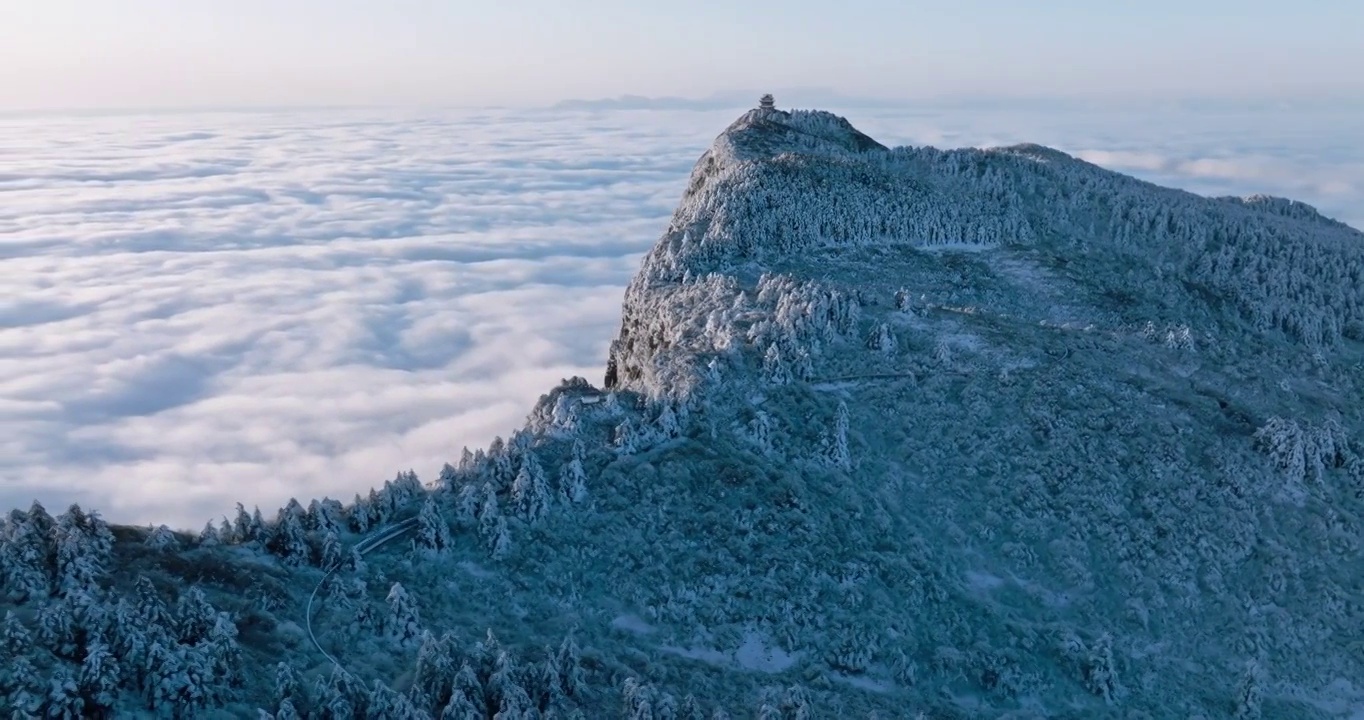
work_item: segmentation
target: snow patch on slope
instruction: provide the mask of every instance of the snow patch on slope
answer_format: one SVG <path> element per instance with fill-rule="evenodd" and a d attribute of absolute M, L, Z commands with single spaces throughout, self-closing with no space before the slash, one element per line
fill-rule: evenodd
<path fill-rule="evenodd" d="M 731 666 L 745 670 L 769 674 L 778 674 L 791 668 L 800 660 L 801 654 L 787 652 L 765 634 L 750 628 L 744 632 L 740 645 L 733 650 L 726 651 L 710 648 L 664 646 L 660 648 L 664 652 L 718 666 Z"/>

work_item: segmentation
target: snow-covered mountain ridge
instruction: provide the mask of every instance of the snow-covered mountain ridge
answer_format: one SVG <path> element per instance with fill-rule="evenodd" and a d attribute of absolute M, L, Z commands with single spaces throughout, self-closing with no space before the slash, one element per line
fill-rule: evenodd
<path fill-rule="evenodd" d="M 1364 452 L 1363 235 L 1300 204 L 1275 198 L 1205 198 L 1140 182 L 1036 145 L 986 150 L 887 149 L 829 113 L 753 110 L 736 121 L 699 160 L 675 215 L 628 290 L 602 388 L 576 377 L 547 392 L 512 438 L 463 455 L 426 486 L 410 472 L 351 502 L 291 503 L 271 518 L 245 510 L 195 536 L 107 525 L 76 507 L 54 518 L 40 507 L 11 513 L 0 533 L 0 576 L 5 592 L 0 701 L 10 713 L 271 717 L 869 717 L 1347 717 L 1364 703 Z M 411 540 L 357 553 L 402 521 Z"/>
<path fill-rule="evenodd" d="M 656 299 L 662 286 L 714 273 L 750 275 L 782 268 L 811 253 L 830 253 L 835 263 L 853 263 L 861 256 L 901 249 L 1000 249 L 1053 284 L 1094 296 L 1098 310 L 1117 318 L 1192 320 L 1188 313 L 1210 313 L 1220 320 L 1239 317 L 1257 331 L 1280 331 L 1312 346 L 1335 346 L 1345 337 L 1364 340 L 1364 235 L 1300 202 L 1262 196 L 1210 199 L 1145 183 L 1037 145 L 943 151 L 928 147 L 887 149 L 829 113 L 752 110 L 737 120 L 701 158 L 667 232 L 646 259 L 627 296 L 624 330 L 613 359 L 630 378 L 647 371 L 648 357 L 635 357 L 630 333 L 644 331 L 657 313 L 634 305 L 647 288 Z"/>

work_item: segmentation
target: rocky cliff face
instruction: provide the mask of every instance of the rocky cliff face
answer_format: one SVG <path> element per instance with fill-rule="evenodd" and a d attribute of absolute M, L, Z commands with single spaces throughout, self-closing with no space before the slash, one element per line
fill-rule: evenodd
<path fill-rule="evenodd" d="M 1364 706 L 1364 446 L 1364 236 L 1302 204 L 1274 198 L 1211 199 L 1153 186 L 1033 145 L 987 150 L 886 149 L 829 113 L 753 111 L 738 119 L 699 160 L 675 215 L 628 290 L 603 389 L 575 377 L 543 396 L 521 432 L 453 462 L 426 488 L 410 473 L 351 503 L 292 503 L 271 519 L 246 512 L 195 537 L 107 526 L 76 509 L 53 518 L 40 508 L 13 513 L 0 529 L 5 622 L 1 698 L 37 713 L 83 706 L 128 714 L 184 708 L 236 717 L 262 706 L 279 717 L 569 716 L 696 719 L 718 711 L 772 717 L 1343 717 Z M 84 669 L 113 650 L 119 661 Z"/>

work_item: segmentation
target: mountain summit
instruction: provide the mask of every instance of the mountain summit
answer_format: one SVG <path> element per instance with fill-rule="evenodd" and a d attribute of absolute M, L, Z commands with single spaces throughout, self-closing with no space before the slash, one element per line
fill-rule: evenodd
<path fill-rule="evenodd" d="M 985 149 L 886 148 L 830 113 L 762 109 L 746 112 L 699 158 L 677 212 L 628 289 L 602 388 L 575 377 L 544 395 L 512 438 L 464 455 L 425 487 L 411 472 L 352 502 L 291 503 L 271 520 L 247 511 L 192 538 L 161 529 L 112 528 L 75 508 L 55 519 L 40 507 L 10 514 L 0 551 L 7 605 L 5 697 L 39 711 L 75 706 L 134 713 L 182 707 L 234 716 L 259 707 L 276 717 L 764 717 L 1346 717 L 1363 706 L 1364 450 L 1364 235 L 1299 203 L 1273 198 L 1206 198 L 1141 182 L 1035 145 Z"/>
<path fill-rule="evenodd" d="M 796 608 L 761 618 L 791 635 L 795 649 L 825 658 L 827 678 L 915 696 L 936 714 L 953 709 L 977 717 L 1011 712 L 1266 717 L 1318 716 L 1357 700 L 1364 607 L 1346 600 L 1359 593 L 1364 476 L 1359 398 L 1364 396 L 1364 235 L 1300 203 L 1277 198 L 1207 198 L 1138 181 L 1034 144 L 992 149 L 885 148 L 830 113 L 754 111 L 735 122 L 699 160 L 678 211 L 629 289 L 606 377 L 607 387 L 697 407 L 712 435 L 734 442 L 731 458 L 750 452 L 787 497 L 756 512 L 771 518 L 779 547 L 753 562 L 777 582 L 759 606 Z M 812 535 L 790 531 L 798 517 Z"/>

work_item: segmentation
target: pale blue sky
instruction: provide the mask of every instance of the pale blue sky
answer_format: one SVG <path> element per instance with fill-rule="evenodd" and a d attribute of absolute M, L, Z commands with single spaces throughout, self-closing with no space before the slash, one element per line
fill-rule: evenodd
<path fill-rule="evenodd" d="M 822 0 L 504 0 L 0 0 L 0 109 L 350 104 L 449 105 L 530 104 L 625 94 L 703 96 L 732 89 L 825 86 L 849 95 L 897 98 L 1006 96 L 1364 98 L 1364 3 L 1347 0 L 1037 0 Z"/>

